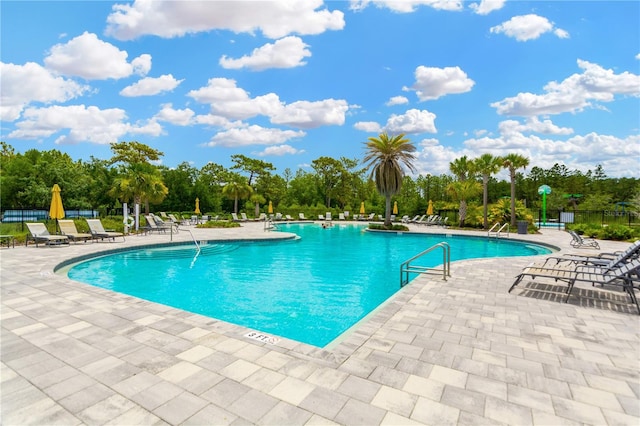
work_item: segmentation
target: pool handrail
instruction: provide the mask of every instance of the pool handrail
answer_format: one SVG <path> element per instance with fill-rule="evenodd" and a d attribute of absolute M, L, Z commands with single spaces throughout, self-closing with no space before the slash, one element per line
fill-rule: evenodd
<path fill-rule="evenodd" d="M 439 243 L 434 245 L 402 263 L 400 267 L 400 287 L 404 287 L 409 281 L 409 273 L 413 272 L 419 274 L 428 273 L 432 271 L 437 271 L 437 268 L 433 268 L 421 266 L 410 266 L 411 262 L 440 247 L 443 251 L 443 261 L 442 266 L 443 280 L 447 281 L 447 276 L 451 277 L 450 270 L 450 247 L 448 243 L 444 242 Z"/>

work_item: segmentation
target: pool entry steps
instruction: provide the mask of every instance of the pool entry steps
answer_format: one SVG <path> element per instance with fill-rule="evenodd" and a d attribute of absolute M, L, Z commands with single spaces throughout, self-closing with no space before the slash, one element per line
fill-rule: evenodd
<path fill-rule="evenodd" d="M 410 273 L 424 274 L 428 273 L 432 274 L 437 273 L 442 270 L 443 280 L 447 281 L 447 276 L 450 276 L 450 247 L 448 243 L 444 242 L 439 243 L 434 245 L 402 263 L 400 267 L 400 286 L 403 287 L 409 282 Z M 411 265 L 411 263 L 424 255 L 431 252 L 440 247 L 443 251 L 443 256 L 442 269 L 417 265 Z"/>

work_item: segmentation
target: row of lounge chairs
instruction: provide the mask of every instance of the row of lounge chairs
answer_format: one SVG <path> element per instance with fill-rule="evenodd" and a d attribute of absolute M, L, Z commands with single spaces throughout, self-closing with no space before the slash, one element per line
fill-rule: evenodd
<path fill-rule="evenodd" d="M 594 256 L 584 256 L 576 254 L 570 254 L 562 256 L 554 256 L 546 258 L 544 262 L 527 266 L 516 278 L 509 290 L 510 293 L 526 276 L 533 280 L 539 278 L 546 278 L 567 283 L 565 303 L 567 302 L 576 283 L 581 282 L 591 283 L 592 285 L 621 287 L 629 296 L 640 314 L 640 306 L 634 291 L 640 290 L 640 239 L 623 251 L 611 253 L 604 252 Z"/>
<path fill-rule="evenodd" d="M 125 234 L 111 230 L 105 230 L 100 219 L 85 219 L 88 225 L 91 233 L 82 233 L 78 231 L 73 220 L 58 220 L 58 224 L 62 235 L 54 235 L 50 234 L 44 223 L 39 222 L 29 223 L 25 223 L 29 232 L 26 239 L 26 246 L 30 240 L 35 243 L 37 247 L 40 242 L 46 245 L 52 245 L 67 244 L 72 241 L 72 242 L 95 240 L 108 240 L 115 241 L 116 238 L 122 238 L 124 242 Z"/>
<path fill-rule="evenodd" d="M 448 217 L 441 218 L 443 217 L 433 214 L 435 215 L 416 215 L 414 218 L 410 219 L 407 217 L 403 218 L 403 223 L 430 226 L 446 226 L 448 221 Z"/>

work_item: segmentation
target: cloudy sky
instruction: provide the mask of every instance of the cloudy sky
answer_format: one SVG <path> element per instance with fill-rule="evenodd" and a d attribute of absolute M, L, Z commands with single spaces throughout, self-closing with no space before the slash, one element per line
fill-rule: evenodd
<path fill-rule="evenodd" d="M 472 158 L 487 152 L 498 155 L 516 152 L 529 157 L 531 165 L 547 168 L 558 162 L 585 172 L 600 163 L 609 177 L 640 177 L 640 2 L 634 1 L 376 0 L 330 1 L 312 0 L 252 1 L 44 1 L 1 1 L 1 137 L 18 151 L 59 149 L 75 159 L 110 158 L 109 143 L 136 140 L 166 153 L 161 162 L 171 168 L 185 161 L 198 168 L 212 161 L 229 167 L 231 154 L 242 154 L 273 163 L 278 170 L 305 168 L 320 156 L 363 158 L 365 140 L 382 132 L 403 133 L 419 148 L 417 167 L 420 173 L 446 174 L 449 162 L 465 154 Z"/>

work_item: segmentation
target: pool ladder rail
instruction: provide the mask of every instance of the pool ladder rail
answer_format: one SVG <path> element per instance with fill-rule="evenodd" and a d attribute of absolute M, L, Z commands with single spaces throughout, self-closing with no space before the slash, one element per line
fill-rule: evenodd
<path fill-rule="evenodd" d="M 426 274 L 433 274 L 442 272 L 443 279 L 445 282 L 450 275 L 450 248 L 449 244 L 445 242 L 441 242 L 425 250 L 402 263 L 400 267 L 400 287 L 403 287 L 409 283 L 409 273 Z M 439 248 L 443 250 L 443 256 L 442 269 L 438 268 L 415 265 L 411 265 L 411 262 Z"/>
<path fill-rule="evenodd" d="M 502 225 L 498 222 L 497 222 L 489 229 L 488 234 L 487 232 L 488 237 L 492 237 L 500 238 L 505 230 L 506 228 L 506 236 L 509 237 L 509 223 L 506 223 Z M 498 228 L 497 232 L 496 228 Z"/>

